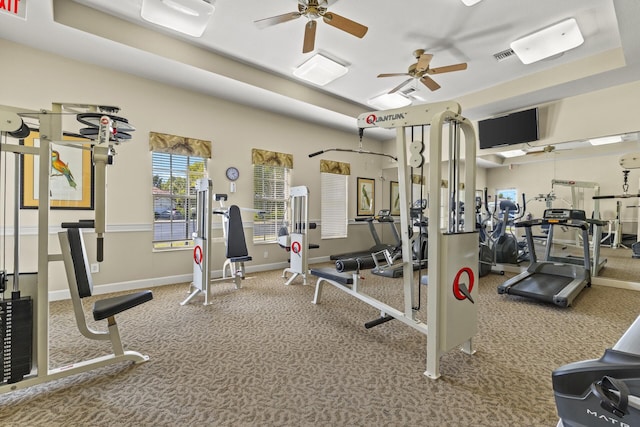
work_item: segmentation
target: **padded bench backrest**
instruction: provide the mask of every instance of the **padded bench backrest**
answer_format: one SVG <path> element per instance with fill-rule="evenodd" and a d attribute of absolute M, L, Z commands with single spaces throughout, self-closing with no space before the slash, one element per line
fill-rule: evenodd
<path fill-rule="evenodd" d="M 67 231 L 76 281 L 80 298 L 88 297 L 92 295 L 93 287 L 92 277 L 90 271 L 89 263 L 86 255 L 86 251 L 81 229 L 79 228 L 69 228 Z"/>
<path fill-rule="evenodd" d="M 235 258 L 248 256 L 248 253 L 240 210 L 238 206 L 232 204 L 229 208 L 228 215 L 226 257 L 229 258 Z"/>

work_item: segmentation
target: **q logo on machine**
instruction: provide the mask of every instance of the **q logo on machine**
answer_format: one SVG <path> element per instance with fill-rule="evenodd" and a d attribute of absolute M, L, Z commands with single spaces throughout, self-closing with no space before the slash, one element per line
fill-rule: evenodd
<path fill-rule="evenodd" d="M 298 242 L 296 241 L 291 244 L 291 248 L 292 252 L 298 255 L 300 255 L 301 248 L 301 244 Z"/>
<path fill-rule="evenodd" d="M 367 124 L 375 124 L 377 118 L 375 114 L 371 114 L 367 116 L 365 120 Z"/>
<path fill-rule="evenodd" d="M 193 257 L 195 264 L 199 266 L 202 271 L 203 250 L 201 246 L 199 245 L 195 245 L 193 253 Z"/>
<path fill-rule="evenodd" d="M 458 271 L 453 282 L 453 293 L 456 299 L 461 301 L 467 299 L 472 303 L 475 303 L 471 295 L 472 290 L 474 285 L 474 274 L 472 269 L 468 267 L 464 267 Z M 463 281 L 461 284 L 460 280 L 463 273 L 467 275 L 469 284 L 467 285 Z"/>

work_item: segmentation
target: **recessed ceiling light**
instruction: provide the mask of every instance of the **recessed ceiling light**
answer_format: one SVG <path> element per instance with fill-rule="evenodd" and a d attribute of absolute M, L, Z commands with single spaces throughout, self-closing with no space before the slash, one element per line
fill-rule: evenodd
<path fill-rule="evenodd" d="M 512 150 L 501 152 L 498 154 L 506 158 L 509 158 L 521 156 L 526 154 L 526 152 L 520 149 L 515 149 L 517 150 Z"/>
<path fill-rule="evenodd" d="M 510 44 L 511 48 L 524 64 L 529 64 L 564 52 L 579 46 L 585 41 L 574 18 L 570 18 L 515 41 Z"/>
<path fill-rule="evenodd" d="M 327 84 L 348 72 L 348 68 L 320 54 L 316 54 L 296 69 L 294 70 L 293 75 L 299 78 L 313 83 L 320 86 L 323 86 Z"/>
<path fill-rule="evenodd" d="M 592 139 L 589 140 L 590 144 L 595 146 L 600 145 L 612 144 L 622 142 L 623 139 L 621 135 L 616 135 L 614 136 L 610 136 Z"/>
<path fill-rule="evenodd" d="M 467 6 L 472 6 L 478 3 L 483 0 L 462 0 L 463 3 Z"/>
<path fill-rule="evenodd" d="M 214 11 L 214 7 L 208 0 L 142 0 L 141 17 L 148 22 L 171 29 L 175 31 L 195 37 L 199 37 L 203 34 Z"/>
<path fill-rule="evenodd" d="M 399 108 L 410 105 L 412 102 L 411 100 L 397 93 L 386 93 L 370 99 L 366 102 L 370 105 L 378 109 L 383 110 L 390 109 Z"/>

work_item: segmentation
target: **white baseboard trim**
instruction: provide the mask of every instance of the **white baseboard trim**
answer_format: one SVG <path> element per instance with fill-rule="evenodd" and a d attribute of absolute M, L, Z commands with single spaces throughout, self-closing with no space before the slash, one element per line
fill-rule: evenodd
<path fill-rule="evenodd" d="M 152 278 L 98 285 L 94 286 L 94 295 L 100 295 L 117 292 L 126 291 L 131 291 L 153 287 L 191 282 L 192 278 L 192 274 L 183 274 L 180 275 Z M 280 263 L 265 264 L 254 266 L 247 266 L 246 273 L 258 272 L 282 269 L 286 268 L 289 264 L 285 262 L 278 262 Z M 70 296 L 69 290 L 57 290 L 49 292 L 49 301 L 69 300 Z M 210 272 L 212 278 L 217 278 L 222 277 L 222 270 L 214 270 Z"/>
<path fill-rule="evenodd" d="M 591 278 L 592 285 L 610 287 L 629 290 L 640 291 L 640 283 L 636 282 L 632 282 L 614 279 L 601 277 L 602 276 L 597 276 Z"/>

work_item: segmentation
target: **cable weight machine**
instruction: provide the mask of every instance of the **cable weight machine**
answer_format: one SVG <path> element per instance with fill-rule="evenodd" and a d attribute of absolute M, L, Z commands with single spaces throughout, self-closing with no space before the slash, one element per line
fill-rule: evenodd
<path fill-rule="evenodd" d="M 213 194 L 213 181 L 207 178 L 203 178 L 196 181 L 197 202 L 196 213 L 196 229 L 192 236 L 194 241 L 193 260 L 193 279 L 189 286 L 189 295 L 180 305 L 185 305 L 202 292 L 204 296 L 203 305 L 210 305 L 212 283 L 232 280 L 237 291 L 242 287 L 241 283 L 245 278 L 245 262 L 251 261 L 252 257 L 248 253 L 239 206 L 233 205 L 227 208 L 223 205 L 227 198 L 227 194 Z M 213 263 L 213 214 L 222 216 L 223 230 L 226 252 L 226 259 L 222 268 L 222 278 L 211 279 L 211 267 Z M 213 209 L 213 199 L 221 204 L 221 208 Z M 225 277 L 227 267 L 230 271 L 230 278 Z"/>
<path fill-rule="evenodd" d="M 426 347 L 427 354 L 425 375 L 432 379 L 440 378 L 440 356 L 457 346 L 467 354 L 475 353 L 471 339 L 477 332 L 477 295 L 478 241 L 473 210 L 467 209 L 460 215 L 448 215 L 452 206 L 473 206 L 475 194 L 471 190 L 461 194 L 458 188 L 475 189 L 476 134 L 470 121 L 462 116 L 460 105 L 454 102 L 441 102 L 398 109 L 366 113 L 358 116 L 358 128 L 376 127 L 396 129 L 396 155 L 398 159 L 398 170 L 402 250 L 403 286 L 404 303 L 401 310 L 366 294 L 359 288 L 360 274 L 359 268 L 351 274 L 338 272 L 328 268 L 311 269 L 311 273 L 317 277 L 314 303 L 320 303 L 323 284 L 328 283 L 379 310 L 381 316 L 365 326 L 372 327 L 396 319 L 428 336 Z M 418 168 L 425 162 L 423 141 L 407 141 L 407 135 L 414 128 L 429 127 L 429 220 L 428 277 L 421 278 L 422 284 L 428 284 L 427 293 L 426 322 L 418 317 L 420 306 L 420 284 L 415 283 L 410 231 L 411 222 L 410 207 L 411 180 L 409 167 Z M 448 195 L 443 199 L 441 192 L 443 177 L 443 146 L 448 148 Z M 443 141 L 443 129 L 448 129 L 448 142 Z M 448 206 L 441 210 L 443 202 Z M 416 299 L 416 284 L 419 293 Z M 464 145 L 460 140 L 464 134 Z"/>

